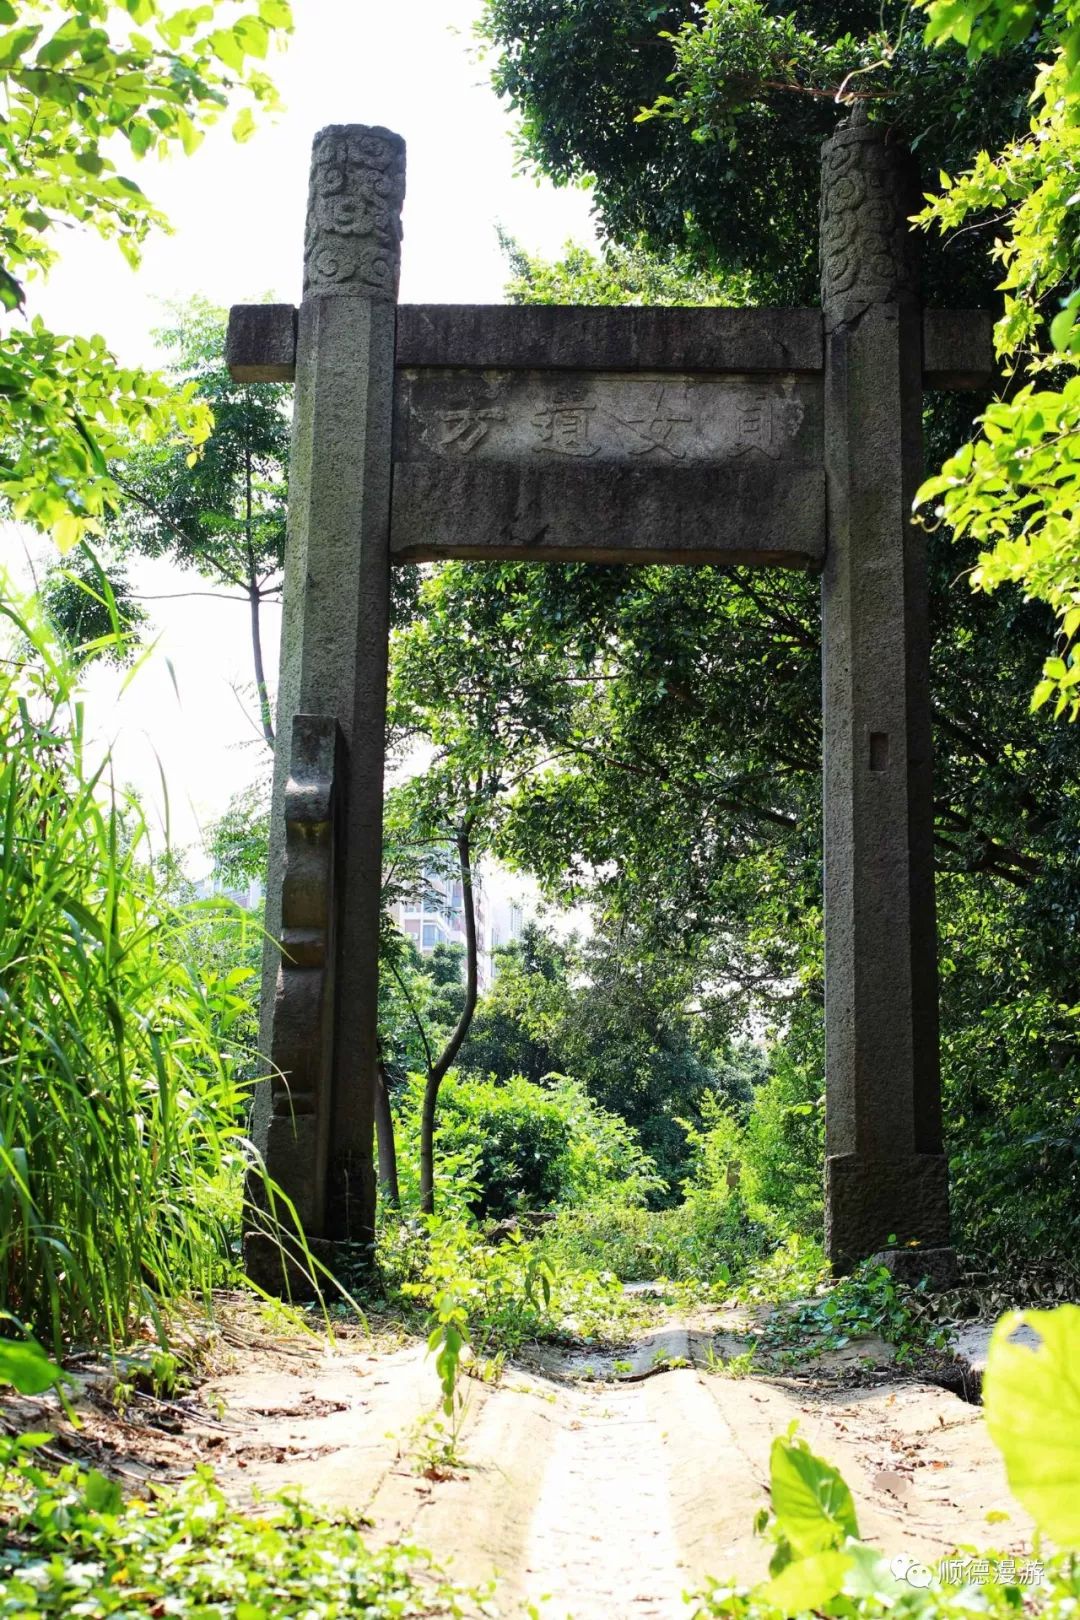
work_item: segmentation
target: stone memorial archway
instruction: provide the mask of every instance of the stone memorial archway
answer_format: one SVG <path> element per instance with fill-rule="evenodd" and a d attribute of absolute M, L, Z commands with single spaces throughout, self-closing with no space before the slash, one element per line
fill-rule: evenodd
<path fill-rule="evenodd" d="M 369 1240 L 374 1220 L 373 1129 L 390 568 L 445 557 L 803 568 L 822 574 L 827 1097 L 826 1248 L 838 1271 L 898 1241 L 890 1262 L 945 1281 L 954 1269 L 940 1103 L 926 537 L 909 519 L 920 472 L 923 388 L 984 388 L 991 380 L 990 318 L 981 312 L 921 310 L 916 241 L 906 223 L 919 202 L 909 155 L 857 112 L 823 145 L 820 310 L 399 306 L 396 301 L 405 170 L 404 142 L 383 128 L 331 126 L 314 139 L 301 306 L 234 307 L 227 342 L 232 376 L 244 382 L 296 380 L 267 918 L 269 945 L 263 987 L 262 1049 L 274 1072 L 257 1095 L 255 1138 L 314 1246 Z M 273 1246 L 252 1237 L 248 1262 L 269 1287 L 283 1279 Z"/>

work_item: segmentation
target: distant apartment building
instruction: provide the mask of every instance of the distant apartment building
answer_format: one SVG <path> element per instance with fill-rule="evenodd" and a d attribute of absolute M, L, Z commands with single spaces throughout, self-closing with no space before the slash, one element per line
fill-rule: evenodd
<path fill-rule="evenodd" d="M 396 926 L 413 940 L 422 955 L 430 955 L 438 945 L 466 945 L 463 891 L 460 878 L 430 874 L 426 876 L 426 891 L 423 896 L 399 901 L 391 912 Z M 478 985 L 481 990 L 489 988 L 494 976 L 493 951 L 519 937 L 523 924 L 522 908 L 516 903 L 500 897 L 489 899 L 483 872 L 478 870 L 474 875 L 474 894 L 478 947 Z"/>

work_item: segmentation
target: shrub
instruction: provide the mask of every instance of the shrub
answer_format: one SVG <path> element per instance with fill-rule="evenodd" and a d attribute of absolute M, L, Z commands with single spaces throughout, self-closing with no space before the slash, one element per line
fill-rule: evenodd
<path fill-rule="evenodd" d="M 779 1237 L 791 1233 L 818 1234 L 823 1219 L 822 1180 L 824 1157 L 824 1081 L 819 1039 L 804 1040 L 798 1032 L 771 1045 L 768 1077 L 756 1090 L 744 1120 L 738 1120 L 720 1100 L 703 1098 L 701 1127 L 685 1122 L 692 1167 L 683 1189 L 695 1225 L 707 1229 L 714 1206 L 722 1206 L 736 1188 L 748 1216 Z"/>
<path fill-rule="evenodd" d="M 675 1208 L 655 1210 L 604 1204 L 560 1211 L 551 1233 L 553 1261 L 562 1272 L 584 1267 L 608 1270 L 625 1283 L 661 1279 L 716 1284 L 737 1280 L 747 1266 L 765 1254 L 772 1243 L 768 1229 L 747 1211 L 741 1198 L 737 1195 L 714 1200 L 699 1198 Z"/>
<path fill-rule="evenodd" d="M 631 1127 L 593 1101 L 573 1079 L 552 1076 L 548 1085 L 539 1085 L 516 1075 L 506 1082 L 450 1073 L 440 1091 L 436 1134 L 437 1198 L 440 1210 L 464 1209 L 480 1220 L 500 1220 L 522 1211 L 543 1211 L 558 1205 L 585 1205 L 601 1199 L 629 1207 L 642 1203 L 657 1181 L 652 1163 L 643 1152 Z M 414 1075 L 397 1094 L 400 1173 L 405 1206 L 417 1202 L 419 1117 L 423 1078 Z"/>

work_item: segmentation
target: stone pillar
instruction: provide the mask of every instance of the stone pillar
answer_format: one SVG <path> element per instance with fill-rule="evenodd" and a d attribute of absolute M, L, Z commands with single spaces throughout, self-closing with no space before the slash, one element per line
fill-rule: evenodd
<path fill-rule="evenodd" d="M 906 222 L 919 200 L 910 156 L 857 113 L 824 144 L 821 223 L 822 299 L 826 340 L 825 425 L 829 544 L 823 582 L 823 643 L 827 1125 L 826 1245 L 835 1269 L 843 1270 L 884 1248 L 892 1236 L 902 1245 L 917 1244 L 896 1266 L 943 1280 L 956 1265 L 949 1244 L 947 1164 L 942 1152 L 934 883 L 928 591 L 925 534 L 909 520 L 922 469 L 922 334 L 916 241 Z"/>
<path fill-rule="evenodd" d="M 333 859 L 317 867 L 331 873 L 336 896 L 330 934 L 332 959 L 320 992 L 330 1004 L 321 1024 L 311 1011 L 299 1015 L 326 1049 L 303 1069 L 323 1075 L 301 1119 L 289 1095 L 289 1076 L 264 1084 L 256 1101 L 255 1136 L 272 1176 L 294 1197 L 309 1239 L 367 1241 L 373 1231 L 375 1191 L 372 1144 L 376 1051 L 384 745 L 389 598 L 389 527 L 396 306 L 405 172 L 404 142 L 386 129 L 350 125 L 325 128 L 314 140 L 305 242 L 304 295 L 299 315 L 287 550 L 266 924 L 269 938 L 264 967 L 261 1048 L 271 1061 L 296 1051 L 298 996 L 314 996 L 313 982 L 284 969 L 273 941 L 281 935 L 283 883 L 287 911 L 295 891 L 288 883 L 309 841 L 324 837 L 333 821 Z M 320 771 L 336 760 L 332 795 Z M 333 797 L 335 810 L 311 812 L 310 804 Z M 296 728 L 297 716 L 318 722 Z"/>

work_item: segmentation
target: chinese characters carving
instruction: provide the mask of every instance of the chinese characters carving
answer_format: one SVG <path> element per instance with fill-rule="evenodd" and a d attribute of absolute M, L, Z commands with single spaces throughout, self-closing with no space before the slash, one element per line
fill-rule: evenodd
<path fill-rule="evenodd" d="M 534 414 L 530 420 L 540 435 L 532 450 L 576 457 L 589 457 L 595 455 L 600 447 L 589 439 L 590 414 L 597 408 L 592 404 L 585 404 L 571 400 L 558 401 Z"/>
<path fill-rule="evenodd" d="M 444 457 L 538 465 L 577 462 L 683 467 L 741 459 L 818 459 L 820 438 L 820 391 L 809 383 L 745 378 L 686 377 L 671 381 L 633 375 L 575 375 L 556 390 L 544 372 L 465 374 L 432 370 L 402 374 L 398 414 L 399 459 Z"/>
<path fill-rule="evenodd" d="M 639 414 L 620 416 L 612 412 L 612 418 L 628 429 L 631 437 L 628 445 L 631 455 L 646 455 L 650 450 L 657 449 L 677 460 L 684 459 L 685 451 L 673 436 L 676 427 L 689 427 L 693 425 L 693 416 L 679 415 L 665 403 L 666 388 L 659 384 L 650 408 Z"/>
<path fill-rule="evenodd" d="M 464 407 L 459 409 L 446 410 L 438 413 L 442 429 L 441 447 L 453 446 L 459 453 L 466 454 L 474 449 L 488 433 L 491 423 L 505 420 L 505 413 L 497 408 Z"/>

